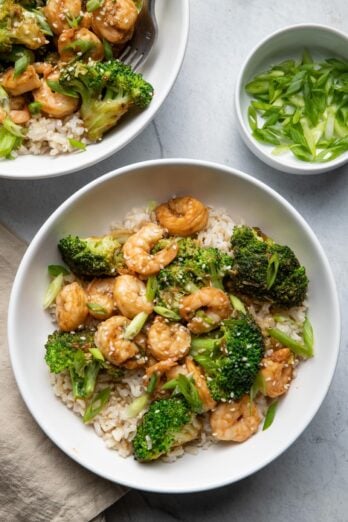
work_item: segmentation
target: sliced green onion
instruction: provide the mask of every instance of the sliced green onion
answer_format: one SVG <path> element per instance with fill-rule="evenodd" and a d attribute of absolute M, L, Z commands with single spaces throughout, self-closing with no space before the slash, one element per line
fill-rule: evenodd
<path fill-rule="evenodd" d="M 279 267 L 279 257 L 277 253 L 274 253 L 271 257 L 268 262 L 266 281 L 267 281 L 267 290 L 270 290 L 274 283 L 276 279 Z"/>
<path fill-rule="evenodd" d="M 7 117 L 3 120 L 2 124 L 5 129 L 14 136 L 18 138 L 23 138 L 25 135 L 25 129 L 21 126 L 17 124 L 16 124 L 8 117 Z"/>
<path fill-rule="evenodd" d="M 202 413 L 203 409 L 203 404 L 193 380 L 194 379 L 189 378 L 183 374 L 179 374 L 176 380 L 177 382 L 178 391 L 184 396 L 187 402 L 193 411 L 197 413 Z"/>
<path fill-rule="evenodd" d="M 70 28 L 71 27 L 73 29 L 78 29 L 78 28 L 83 17 L 82 16 L 72 17 L 66 15 L 66 20 Z"/>
<path fill-rule="evenodd" d="M 113 50 L 111 44 L 105 39 L 103 39 L 104 56 L 107 61 L 112 60 L 114 56 L 113 54 Z"/>
<path fill-rule="evenodd" d="M 63 286 L 63 275 L 61 272 L 59 275 L 52 280 L 48 287 L 45 295 L 43 304 L 43 308 L 46 309 L 54 302 L 56 298 Z"/>
<path fill-rule="evenodd" d="M 98 9 L 102 6 L 104 0 L 88 0 L 86 4 L 87 13 L 88 12 L 93 12 Z"/>
<path fill-rule="evenodd" d="M 137 398 L 128 406 L 127 411 L 127 415 L 130 419 L 135 417 L 146 408 L 150 401 L 150 396 L 147 392 L 141 396 Z"/>
<path fill-rule="evenodd" d="M 41 31 L 45 34 L 49 36 L 53 36 L 53 33 L 42 11 L 38 9 L 31 9 L 30 12 L 34 14 L 37 21 L 40 27 Z"/>
<path fill-rule="evenodd" d="M 314 337 L 313 328 L 309 319 L 306 316 L 303 326 L 303 335 L 304 343 L 310 355 L 308 356 L 313 356 Z"/>
<path fill-rule="evenodd" d="M 36 115 L 40 113 L 41 112 L 42 104 L 41 102 L 35 101 L 30 103 L 29 102 L 28 108 L 30 112 L 32 115 Z"/>
<path fill-rule="evenodd" d="M 152 395 L 156 388 L 158 381 L 159 378 L 157 372 L 153 373 L 147 386 L 146 391 L 148 394 Z"/>
<path fill-rule="evenodd" d="M 48 265 L 48 272 L 51 277 L 56 277 L 61 274 L 65 275 L 69 275 L 70 274 L 69 270 L 65 267 L 60 265 Z"/>
<path fill-rule="evenodd" d="M 0 105 L 7 113 L 10 109 L 9 96 L 3 87 L 0 84 Z"/>
<path fill-rule="evenodd" d="M 84 414 L 83 419 L 83 423 L 88 423 L 96 416 L 100 413 L 109 400 L 111 391 L 109 387 L 102 389 L 99 393 L 97 393 L 88 406 Z"/>
<path fill-rule="evenodd" d="M 17 136 L 10 132 L 4 127 L 0 127 L 0 158 L 13 159 L 12 152 L 20 147 L 23 139 Z"/>
<path fill-rule="evenodd" d="M 162 386 L 163 391 L 164 390 L 172 390 L 176 388 L 177 386 L 177 379 L 172 379 L 168 381 Z"/>
<path fill-rule="evenodd" d="M 297 355 L 306 358 L 312 357 L 313 353 L 303 344 L 293 339 L 280 330 L 276 328 L 267 329 L 270 336 L 279 341 L 282 345 L 287 347 Z"/>
<path fill-rule="evenodd" d="M 198 310 L 195 315 L 195 317 L 197 317 L 200 319 L 209 326 L 214 326 L 216 323 L 216 321 L 210 317 L 205 313 L 201 310 Z"/>
<path fill-rule="evenodd" d="M 147 211 L 150 213 L 155 210 L 155 209 L 158 205 L 158 202 L 154 200 L 150 200 L 152 201 L 149 201 L 146 207 Z"/>
<path fill-rule="evenodd" d="M 244 314 L 248 313 L 247 312 L 243 302 L 237 297 L 235 295 L 229 294 L 229 297 L 232 305 L 235 310 L 240 312 Z"/>
<path fill-rule="evenodd" d="M 259 372 L 256 377 L 254 382 L 250 390 L 250 400 L 253 401 L 259 392 L 265 394 L 266 386 L 265 380 L 261 372 Z"/>
<path fill-rule="evenodd" d="M 175 321 L 180 321 L 180 319 L 181 319 L 179 314 L 173 311 L 162 306 L 156 306 L 155 305 L 154 310 L 157 314 L 162 316 L 170 320 Z"/>
<path fill-rule="evenodd" d="M 137 8 L 138 12 L 140 12 L 143 6 L 143 0 L 134 0 L 134 2 Z"/>
<path fill-rule="evenodd" d="M 273 401 L 275 402 L 272 402 L 267 411 L 266 414 L 262 430 L 264 431 L 268 429 L 272 424 L 274 420 L 276 412 L 278 401 Z"/>
<path fill-rule="evenodd" d="M 250 105 L 248 109 L 248 121 L 251 129 L 253 130 L 257 129 L 258 125 L 257 114 L 257 112 L 254 106 L 252 105 Z"/>
<path fill-rule="evenodd" d="M 158 286 L 158 284 L 156 276 L 150 276 L 147 281 L 146 288 L 146 299 L 150 302 L 152 302 L 155 298 L 157 292 Z"/>
<path fill-rule="evenodd" d="M 107 314 L 107 310 L 103 307 L 97 303 L 87 303 L 87 306 L 89 310 L 98 315 L 103 315 Z"/>
<path fill-rule="evenodd" d="M 27 54 L 23 54 L 22 56 L 15 61 L 14 68 L 14 75 L 13 75 L 15 78 L 19 76 L 23 73 L 24 73 L 30 63 L 30 61 L 28 58 Z"/>
<path fill-rule="evenodd" d="M 75 92 L 69 89 L 64 88 L 60 85 L 59 81 L 53 80 L 46 80 L 46 82 L 49 88 L 53 91 L 63 95 L 68 96 L 75 98 L 79 98 L 79 95 Z"/>
<path fill-rule="evenodd" d="M 128 325 L 125 330 L 124 334 L 124 338 L 128 340 L 131 340 L 139 334 L 139 333 L 142 329 L 148 317 L 148 314 L 144 312 L 141 312 L 136 315 Z"/>
<path fill-rule="evenodd" d="M 68 138 L 68 140 L 71 146 L 77 149 L 85 151 L 86 149 L 86 144 L 78 140 L 72 138 Z"/>
<path fill-rule="evenodd" d="M 64 47 L 62 51 L 75 51 L 83 53 L 81 54 L 86 54 L 92 50 L 96 47 L 95 43 L 89 40 L 79 39 L 77 39 L 72 42 Z"/>
<path fill-rule="evenodd" d="M 195 351 L 203 350 L 204 351 L 208 349 L 208 350 L 212 350 L 220 346 L 222 342 L 224 339 L 224 337 L 219 338 L 215 339 L 211 338 L 202 338 L 196 337 L 198 338 L 192 338 L 191 341 L 191 349 Z"/>
<path fill-rule="evenodd" d="M 104 361 L 105 359 L 103 355 L 99 349 L 97 348 L 90 348 L 89 351 L 92 355 L 94 359 L 101 361 Z"/>

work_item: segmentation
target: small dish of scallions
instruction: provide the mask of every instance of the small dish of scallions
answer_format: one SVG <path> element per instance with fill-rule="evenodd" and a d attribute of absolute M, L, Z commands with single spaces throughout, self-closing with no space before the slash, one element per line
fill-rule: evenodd
<path fill-rule="evenodd" d="M 267 38 L 251 53 L 242 70 L 238 82 L 236 94 L 236 106 L 242 137 L 253 153 L 269 165 L 282 171 L 299 174 L 321 173 L 339 167 L 348 161 L 348 36 L 328 27 L 315 25 L 298 25 L 281 30 Z"/>

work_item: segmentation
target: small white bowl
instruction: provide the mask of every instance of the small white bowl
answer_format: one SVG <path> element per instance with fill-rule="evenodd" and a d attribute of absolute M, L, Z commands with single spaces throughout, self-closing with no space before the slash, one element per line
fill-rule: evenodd
<path fill-rule="evenodd" d="M 254 48 L 245 61 L 237 80 L 235 95 L 235 104 L 240 134 L 245 143 L 256 156 L 270 166 L 278 170 L 294 174 L 318 174 L 332 170 L 348 162 L 348 152 L 327 163 L 309 163 L 299 160 L 289 152 L 276 156 L 272 154 L 273 146 L 258 142 L 252 135 L 248 121 L 247 112 L 251 99 L 245 90 L 245 86 L 257 75 L 280 62 L 288 58 L 299 59 L 304 49 L 309 49 L 315 59 L 324 59 L 338 56 L 348 60 L 348 36 L 341 32 L 328 26 L 313 24 L 299 24 L 282 29 L 270 35 Z"/>
<path fill-rule="evenodd" d="M 128 166 L 106 175 L 85 186 L 61 205 L 49 218 L 39 231 L 28 248 L 19 268 L 12 290 L 9 310 L 8 331 L 11 360 L 18 386 L 30 411 L 43 430 L 65 453 L 85 467 L 105 478 L 135 488 L 166 493 L 184 493 L 210 489 L 237 481 L 255 472 L 273 460 L 289 447 L 308 425 L 324 399 L 333 376 L 339 349 L 340 326 L 339 309 L 334 280 L 326 257 L 316 237 L 306 222 L 290 204 L 272 189 L 248 175 L 222 165 L 192 160 L 169 159 L 146 162 Z M 313 325 L 315 337 L 315 357 L 301 365 L 288 394 L 280 401 L 274 423 L 268 431 L 261 431 L 242 444 L 217 444 L 195 455 L 187 454 L 172 464 L 157 462 L 145 465 L 137 463 L 133 458 L 123 459 L 114 451 L 109 450 L 91 427 L 83 425 L 80 419 L 55 397 L 44 357 L 44 345 L 48 334 L 55 330 L 49 315 L 42 308 L 42 299 L 47 287 L 47 264 L 61 263 L 56 244 L 62 236 L 70 233 L 85 236 L 105 233 L 113 222 L 117 222 L 133 207 L 145 206 L 150 200 L 165 201 L 173 195 L 192 194 L 210 206 L 225 208 L 236 221 L 258 226 L 277 241 L 292 247 L 306 268 L 310 282 L 308 299 L 310 319 Z"/>
<path fill-rule="evenodd" d="M 146 80 L 154 86 L 154 97 L 147 109 L 135 114 L 125 116 L 116 127 L 108 132 L 100 142 L 88 146 L 84 152 L 76 152 L 55 156 L 45 155 L 20 155 L 14 160 L 0 160 L 0 178 L 23 179 L 39 179 L 62 175 L 88 167 L 99 162 L 120 150 L 136 137 L 150 123 L 165 100 L 174 84 L 182 64 L 187 44 L 189 29 L 189 0 L 177 0 L 173 1 L 161 1 L 156 3 L 156 16 L 158 24 L 158 36 L 147 60 L 140 70 Z"/>

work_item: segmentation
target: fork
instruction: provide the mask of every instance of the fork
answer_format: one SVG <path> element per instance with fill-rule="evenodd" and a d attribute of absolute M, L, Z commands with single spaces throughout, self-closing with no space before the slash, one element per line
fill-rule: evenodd
<path fill-rule="evenodd" d="M 131 67 L 135 72 L 144 62 L 148 56 L 157 36 L 158 29 L 155 14 L 155 0 L 143 0 L 143 5 L 138 17 L 134 33 L 132 38 L 127 45 L 118 58 L 120 60 Z"/>

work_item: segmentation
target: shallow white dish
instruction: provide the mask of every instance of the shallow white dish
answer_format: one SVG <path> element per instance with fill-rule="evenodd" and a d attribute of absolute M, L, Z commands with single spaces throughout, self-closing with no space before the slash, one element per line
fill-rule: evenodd
<path fill-rule="evenodd" d="M 31 243 L 19 267 L 11 295 L 8 326 L 10 353 L 15 376 L 22 395 L 30 411 L 43 430 L 65 453 L 90 470 L 110 480 L 144 490 L 163 492 L 190 492 L 210 489 L 237 481 L 253 473 L 270 462 L 288 448 L 307 426 L 317 411 L 325 396 L 331 381 L 338 356 L 340 327 L 339 308 L 334 280 L 326 256 L 310 227 L 290 204 L 270 188 L 246 174 L 220 165 L 200 161 L 171 159 L 144 162 L 126 167 L 102 177 L 81 189 L 58 208 L 44 224 Z M 195 456 L 187 454 L 172 464 L 159 462 L 146 465 L 137 463 L 133 458 L 123 459 L 107 448 L 91 427 L 86 426 L 55 397 L 49 381 L 49 373 L 44 361 L 44 344 L 48 335 L 54 328 L 47 313 L 42 310 L 42 301 L 47 285 L 47 264 L 61 262 L 57 249 L 57 240 L 66 234 L 97 235 L 107 231 L 111 222 L 122 218 L 133 206 L 144 206 L 150 200 L 164 201 L 174 194 L 193 194 L 209 205 L 225 208 L 237 220 L 244 219 L 246 223 L 258 226 L 276 240 L 292 247 L 306 267 L 310 281 L 309 298 L 310 317 L 315 331 L 315 357 L 301 366 L 288 394 L 279 405 L 275 421 L 270 429 L 259 433 L 241 445 L 218 444 Z"/>
<path fill-rule="evenodd" d="M 189 30 L 189 0 L 157 0 L 156 5 L 156 14 L 159 30 L 156 42 L 145 64 L 139 71 L 143 74 L 145 79 L 153 85 L 155 92 L 152 102 L 147 109 L 135 115 L 127 116 L 98 143 L 88 146 L 86 151 L 60 155 L 56 157 L 45 155 L 40 156 L 30 155 L 19 156 L 14 160 L 0 160 L 0 177 L 20 179 L 30 179 L 51 177 L 65 174 L 88 167 L 104 159 L 121 149 L 140 133 L 151 121 L 168 95 L 180 70 L 186 48 Z"/>
<path fill-rule="evenodd" d="M 252 135 L 248 121 L 247 112 L 251 99 L 245 90 L 246 84 L 252 80 L 255 76 L 286 59 L 292 58 L 299 59 L 304 49 L 309 49 L 315 59 L 322 59 L 336 57 L 348 58 L 348 35 L 328 26 L 312 24 L 300 24 L 284 28 L 272 34 L 259 43 L 251 52 L 245 61 L 238 77 L 235 93 L 235 106 L 240 134 L 245 143 L 256 156 L 270 166 L 278 170 L 294 174 L 318 174 L 332 170 L 348 162 L 348 152 L 327 163 L 309 163 L 299 160 L 290 152 L 277 156 L 272 154 L 273 146 L 258 142 Z"/>

